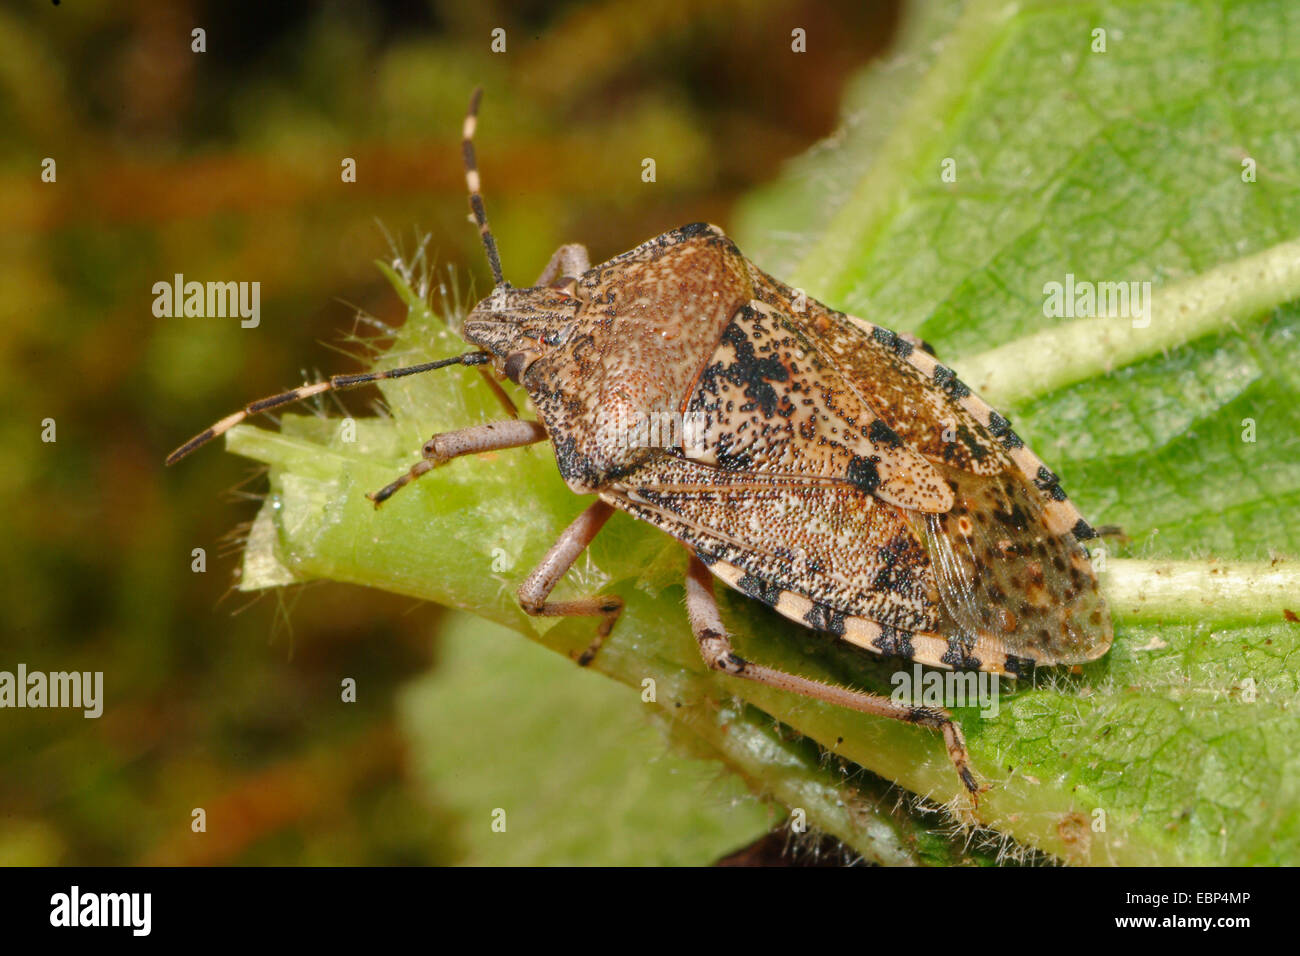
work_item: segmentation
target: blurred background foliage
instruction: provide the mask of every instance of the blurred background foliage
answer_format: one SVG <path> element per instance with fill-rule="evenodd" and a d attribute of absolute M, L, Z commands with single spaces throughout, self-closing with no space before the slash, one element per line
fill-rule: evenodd
<path fill-rule="evenodd" d="M 539 787 L 591 788 L 593 775 L 626 791 L 627 843 L 603 858 L 629 862 L 704 862 L 756 838 L 780 816 L 746 797 L 739 782 L 681 758 L 619 708 L 626 691 L 547 659 L 557 696 L 517 715 L 572 765 L 528 764 L 527 740 L 476 763 L 475 715 L 515 706 L 508 675 L 535 681 L 519 656 L 547 652 L 423 604 L 344 585 L 309 586 L 250 600 L 231 591 L 241 524 L 265 482 L 248 463 L 214 450 L 174 471 L 161 468 L 164 454 L 199 427 L 245 402 L 317 374 L 357 369 L 345 336 L 374 334 L 357 310 L 397 323 L 406 312 L 373 262 L 391 255 L 384 228 L 409 250 L 428 233 L 431 253 L 483 290 L 487 274 L 466 216 L 457 139 L 469 89 L 486 86 L 479 150 L 488 202 L 510 279 L 529 282 L 560 242 L 582 241 L 602 260 L 670 227 L 705 218 L 727 227 L 733 202 L 832 129 L 846 78 L 888 45 L 898 16 L 895 2 L 764 0 L 560 3 L 411 0 L 351 4 L 44 1 L 0 8 L 0 394 L 8 413 L 0 419 L 1 668 L 104 671 L 106 710 L 98 721 L 56 709 L 0 713 L 0 862 L 45 864 L 574 862 L 586 858 L 580 840 L 493 857 L 466 838 L 465 795 L 513 765 Z M 261 327 L 245 331 L 234 319 L 154 318 L 151 286 L 178 273 L 189 279 L 261 282 Z M 706 832 L 690 855 L 643 832 L 638 776 L 686 775 L 693 808 L 667 808 L 690 834 Z M 421 747 L 421 729 L 433 718 L 463 721 L 461 757 Z M 462 708 L 437 688 L 448 668 L 485 688 Z M 470 660 L 456 650 L 464 638 L 496 642 L 487 656 Z M 208 832 L 198 839 L 189 831 L 193 807 L 208 811 Z M 340 703 L 341 678 L 358 680 L 358 702 Z M 792 28 L 807 30 L 809 53 L 790 53 Z M 342 157 L 357 159 L 357 183 L 340 182 Z M 643 156 L 657 159 L 657 183 L 640 181 Z M 40 182 L 42 158 L 57 160 L 57 183 Z M 191 572 L 191 549 L 207 549 L 207 573 Z M 57 421 L 57 444 L 40 443 L 44 418 Z M 490 32 L 504 27 L 508 52 L 492 54 Z M 206 53 L 190 52 L 192 28 L 206 30 Z"/>

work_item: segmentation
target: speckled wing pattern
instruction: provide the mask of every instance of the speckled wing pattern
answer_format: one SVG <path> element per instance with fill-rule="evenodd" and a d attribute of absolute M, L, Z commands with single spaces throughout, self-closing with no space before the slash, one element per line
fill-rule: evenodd
<path fill-rule="evenodd" d="M 606 489 L 602 498 L 686 542 L 722 581 L 799 622 L 874 651 L 937 666 L 1019 675 L 1035 664 L 1074 663 L 1098 658 L 1112 643 L 1111 623 L 1082 540 L 1095 536 L 1048 470 L 999 415 L 934 358 L 885 328 L 827 309 L 750 266 L 756 297 L 737 311 L 695 379 L 680 412 L 701 422 L 702 444 L 696 449 L 665 449 Z"/>

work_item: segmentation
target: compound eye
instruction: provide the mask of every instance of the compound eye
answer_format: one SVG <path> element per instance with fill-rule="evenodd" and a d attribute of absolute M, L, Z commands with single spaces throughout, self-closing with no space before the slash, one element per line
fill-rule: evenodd
<path fill-rule="evenodd" d="M 520 378 L 528 362 L 528 356 L 526 352 L 518 351 L 509 354 L 505 360 L 504 367 L 504 371 L 508 379 L 520 385 Z"/>

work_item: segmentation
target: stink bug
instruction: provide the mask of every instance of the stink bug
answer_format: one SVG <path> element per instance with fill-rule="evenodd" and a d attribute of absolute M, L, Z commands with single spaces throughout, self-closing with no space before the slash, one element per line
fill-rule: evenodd
<path fill-rule="evenodd" d="M 804 297 L 751 264 L 718 228 L 699 222 L 670 231 L 593 268 L 582 245 L 561 246 L 531 288 L 506 283 L 480 192 L 473 142 L 481 91 L 475 91 L 464 123 L 463 148 L 470 205 L 495 281 L 494 291 L 467 314 L 462 334 L 478 351 L 406 368 L 336 377 L 258 401 L 225 418 L 172 453 L 170 464 L 249 416 L 323 392 L 455 365 L 479 366 L 510 414 L 508 419 L 432 436 L 411 471 L 371 496 L 377 506 L 411 481 L 458 456 L 550 441 L 562 476 L 573 492 L 598 498 L 576 518 L 518 589 L 518 601 L 529 615 L 596 617 L 596 635 L 578 661 L 588 665 L 619 618 L 624 602 L 612 594 L 551 602 L 552 591 L 617 508 L 657 526 L 682 542 L 689 555 L 685 583 L 688 618 L 706 664 L 713 669 L 856 710 L 938 728 L 965 788 L 978 793 L 961 732 L 947 712 L 817 682 L 743 659 L 734 653 L 713 593 L 713 576 L 795 621 L 874 652 L 940 667 L 1019 676 L 1035 665 L 1071 664 L 1096 659 L 1112 644 L 1111 621 L 1082 541 L 1095 536 L 1050 471 L 1001 417 L 916 341 Z M 629 440 L 629 426 L 665 419 L 692 423 L 692 447 L 651 447 Z M 522 420 L 492 373 L 522 385 L 539 420 Z"/>

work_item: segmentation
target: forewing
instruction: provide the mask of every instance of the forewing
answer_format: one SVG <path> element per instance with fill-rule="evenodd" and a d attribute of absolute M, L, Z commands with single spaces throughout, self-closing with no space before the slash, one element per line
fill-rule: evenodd
<path fill-rule="evenodd" d="M 1079 545 L 1048 530 L 1038 501 L 1015 471 L 995 476 L 977 476 L 941 465 L 957 499 L 952 511 L 939 515 L 912 515 L 912 525 L 925 543 L 945 612 L 965 646 L 972 648 L 979 637 L 996 642 L 1007 655 L 1025 657 L 1046 664 L 1084 662 L 1103 654 L 1112 640 L 1111 623 L 1086 552 Z"/>
<path fill-rule="evenodd" d="M 910 449 L 932 461 L 940 461 L 976 474 L 998 474 L 1010 464 L 1004 445 L 959 401 L 971 392 L 957 377 L 907 340 L 889 330 L 836 311 L 789 288 L 751 265 L 756 295 L 774 309 L 796 317 L 801 331 L 821 359 L 834 368 L 846 384 Z"/>
<path fill-rule="evenodd" d="M 875 414 L 831 364 L 807 341 L 795 319 L 755 300 L 740 308 L 722 332 L 721 340 L 701 368 L 681 410 L 698 447 L 684 449 L 692 459 L 725 472 L 837 480 L 899 507 L 925 512 L 944 512 L 952 506 L 952 493 L 929 462 L 913 450 Z"/>
<path fill-rule="evenodd" d="M 933 465 L 953 494 L 953 507 L 928 515 L 913 515 L 911 521 L 929 554 L 945 615 L 968 648 L 981 639 L 1045 664 L 1081 662 L 1101 656 L 1114 638 L 1111 622 L 1083 541 L 1096 536 L 1051 472 L 1011 428 L 1010 422 L 981 400 L 946 366 L 896 333 L 807 299 L 751 266 L 757 295 L 775 309 L 803 307 L 800 328 L 813 349 L 846 381 L 855 394 L 913 450 Z"/>
<path fill-rule="evenodd" d="M 716 572 L 720 563 L 740 569 L 742 579 L 727 582 L 809 626 L 842 634 L 845 615 L 855 615 L 908 631 L 932 631 L 939 623 L 940 615 L 926 551 L 903 511 L 840 482 L 724 471 L 663 453 L 601 493 L 610 503 L 654 524 L 686 543 Z"/>

